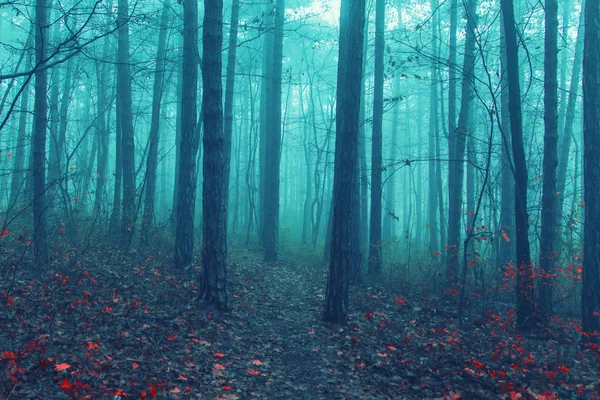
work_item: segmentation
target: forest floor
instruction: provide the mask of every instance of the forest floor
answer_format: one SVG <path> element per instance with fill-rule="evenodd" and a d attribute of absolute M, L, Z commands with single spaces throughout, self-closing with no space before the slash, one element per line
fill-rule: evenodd
<path fill-rule="evenodd" d="M 66 260 L 41 272 L 22 264 L 19 273 L 0 276 L 0 399 L 130 398 L 211 399 L 524 399 L 587 399 L 600 397 L 599 361 L 597 348 L 581 348 L 575 324 L 557 319 L 550 330 L 527 338 L 514 333 L 512 311 L 490 311 L 460 328 L 453 313 L 445 310 L 442 300 L 423 297 L 405 299 L 391 283 L 357 285 L 352 290 L 349 323 L 340 327 L 321 322 L 326 276 L 326 267 L 297 257 L 270 264 L 262 262 L 258 253 L 234 248 L 230 256 L 228 293 L 231 312 L 220 315 L 205 309 L 196 300 L 196 286 L 179 282 L 161 255 L 145 257 L 135 254 L 119 257 L 106 251 L 76 262 Z"/>

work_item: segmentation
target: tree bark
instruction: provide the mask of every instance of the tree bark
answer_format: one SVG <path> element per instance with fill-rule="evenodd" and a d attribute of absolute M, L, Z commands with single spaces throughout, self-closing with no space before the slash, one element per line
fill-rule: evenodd
<path fill-rule="evenodd" d="M 600 195 L 600 165 L 597 158 L 600 153 L 600 97 L 598 91 L 600 83 L 600 2 L 587 0 L 585 6 L 585 31 L 583 65 L 583 94 L 584 98 L 583 115 L 584 161 L 584 203 L 585 207 L 584 238 L 582 282 L 582 325 L 583 341 L 597 343 L 600 330 L 600 301 L 598 289 L 600 285 L 600 231 L 597 226 L 600 221 L 600 203 L 598 199 Z"/>
<path fill-rule="evenodd" d="M 182 97 L 181 122 L 181 135 L 179 147 L 179 158 L 177 200 L 175 207 L 176 223 L 175 265 L 179 272 L 189 269 L 193 261 L 194 235 L 194 219 L 196 192 L 196 173 L 197 140 L 196 136 L 198 80 L 198 0 L 183 0 L 183 7 L 184 22 L 183 33 Z M 218 7 L 218 5 L 207 1 L 209 7 Z M 214 213 L 221 211 L 216 209 L 209 212 Z M 214 43 L 209 43 L 209 51 Z M 205 34 L 208 28 L 204 26 Z M 213 96 L 211 101 L 215 101 Z"/>
<path fill-rule="evenodd" d="M 33 242 L 35 261 L 39 264 L 48 264 L 48 253 L 46 214 L 46 195 L 45 191 L 46 175 L 46 140 L 48 116 L 47 117 L 48 107 L 46 96 L 48 71 L 44 68 L 35 72 L 35 96 L 32 145 L 33 161 Z M 48 9 L 47 0 L 36 0 L 35 13 L 36 28 L 35 45 L 36 65 L 43 65 L 47 49 L 47 17 Z"/>
<path fill-rule="evenodd" d="M 540 317 L 546 319 L 550 317 L 553 311 L 552 296 L 552 290 L 555 280 L 553 276 L 558 258 L 555 245 L 556 232 L 557 182 L 557 168 L 558 160 L 557 156 L 558 134 L 558 44 L 557 40 L 558 34 L 558 5 L 556 0 L 545 0 L 545 42 L 544 65 L 544 142 L 542 202 L 540 245 L 540 267 L 539 296 L 538 301 Z"/>
<path fill-rule="evenodd" d="M 267 104 L 267 124 L 266 137 L 264 195 L 264 220 L 263 239 L 264 257 L 265 261 L 277 261 L 278 253 L 279 231 L 279 212 L 281 145 L 282 114 L 281 108 L 283 45 L 283 28 L 285 13 L 285 0 L 277 0 L 274 15 L 273 60 L 271 78 L 271 93 L 266 93 L 270 98 Z"/>
<path fill-rule="evenodd" d="M 221 55 L 223 22 L 222 18 L 223 4 L 222 0 L 205 0 L 203 35 L 202 77 L 203 81 L 203 122 L 204 126 L 203 147 L 203 190 L 202 194 L 203 224 L 203 235 L 202 258 L 203 272 L 201 278 L 201 298 L 209 305 L 221 310 L 227 309 L 227 270 L 226 266 L 227 250 L 227 219 L 231 140 L 231 130 L 226 134 L 223 128 L 222 89 L 221 72 L 222 66 Z M 234 18 L 235 9 L 232 13 L 232 23 Z"/>
<path fill-rule="evenodd" d="M 352 230 L 356 225 L 351 220 L 359 215 L 353 209 L 358 206 L 353 190 L 357 176 L 358 169 L 356 166 L 358 153 L 357 149 L 359 130 L 363 51 L 350 51 L 354 48 L 363 49 L 363 40 L 365 17 L 365 0 L 348 0 L 342 2 L 340 20 L 339 61 L 338 65 L 336 115 L 336 143 L 334 167 L 334 184 L 333 193 L 334 205 L 333 230 L 330 263 L 325 302 L 324 320 L 333 323 L 342 323 L 346 320 L 348 309 L 349 272 L 355 259 L 352 247 Z"/>
<path fill-rule="evenodd" d="M 142 243 L 147 244 L 152 234 L 152 230 L 155 213 L 156 183 L 157 179 L 158 157 L 158 152 L 160 141 L 161 103 L 163 92 L 163 79 L 166 66 L 166 46 L 170 6 L 170 1 L 166 0 L 163 5 L 159 34 L 153 85 L 153 94 L 148 156 L 146 166 L 144 212 L 142 219 Z"/>
<path fill-rule="evenodd" d="M 517 330 L 528 331 L 534 327 L 534 297 L 533 274 L 530 254 L 529 235 L 528 237 L 529 228 L 527 208 L 527 190 L 528 176 L 523 141 L 523 134 L 521 104 L 521 94 L 519 78 L 518 48 L 514 14 L 513 0 L 501 0 L 501 7 L 503 16 L 507 57 L 507 70 L 508 98 L 512 141 L 512 150 L 514 162 L 515 198 L 516 262 L 518 271 L 517 276 L 517 311 Z"/>
<path fill-rule="evenodd" d="M 136 218 L 135 191 L 136 187 L 135 176 L 135 159 L 134 136 L 132 114 L 132 93 L 131 86 L 129 44 L 129 22 L 128 0 L 118 0 L 118 14 L 117 18 L 118 32 L 117 92 L 120 99 L 119 116 L 121 127 L 122 186 L 122 207 L 119 245 L 124 248 L 128 248 L 131 244 L 134 233 Z"/>
<path fill-rule="evenodd" d="M 385 25 L 385 0 L 376 0 L 375 33 L 375 57 L 374 80 L 373 119 L 372 142 L 371 173 L 371 194 L 369 251 L 368 270 L 369 274 L 380 277 L 382 268 L 382 245 L 381 241 L 382 227 L 382 176 L 383 170 L 382 149 L 383 115 L 384 57 L 385 41 L 384 37 Z"/>
<path fill-rule="evenodd" d="M 467 137 L 470 133 L 469 128 L 470 111 L 473 94 L 475 58 L 474 54 L 476 41 L 475 32 L 477 26 L 478 18 L 476 11 L 477 0 L 469 0 L 467 4 L 467 26 L 466 31 L 464 64 L 462 69 L 461 102 L 458 120 L 455 131 L 448 134 L 453 137 L 454 150 L 451 154 L 450 159 L 448 184 L 449 188 L 448 211 L 448 249 L 446 259 L 446 277 L 449 287 L 457 284 L 459 263 L 459 256 L 461 244 L 461 217 L 463 190 L 463 184 L 465 169 L 465 150 Z"/>

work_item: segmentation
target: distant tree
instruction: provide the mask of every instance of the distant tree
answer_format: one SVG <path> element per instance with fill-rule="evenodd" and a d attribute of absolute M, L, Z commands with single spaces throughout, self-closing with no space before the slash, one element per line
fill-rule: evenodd
<path fill-rule="evenodd" d="M 164 0 L 159 33 L 153 86 L 152 109 L 148 155 L 146 167 L 144 212 L 142 220 L 142 236 L 146 238 L 142 242 L 147 244 L 150 238 L 155 214 L 157 170 L 158 166 L 158 153 L 160 141 L 161 101 L 163 96 L 164 74 L 166 66 L 166 47 L 169 18 L 170 4 L 170 0 Z"/>
<path fill-rule="evenodd" d="M 513 0 L 501 0 L 501 6 L 505 33 L 507 60 L 506 64 L 508 100 L 512 140 L 512 154 L 514 162 L 515 202 L 516 262 L 518 271 L 517 278 L 517 329 L 527 331 L 534 327 L 534 300 L 533 273 L 530 254 L 528 217 L 527 208 L 527 191 L 528 175 L 523 140 L 523 125 L 521 107 L 521 94 L 519 77 L 518 49 Z"/>
<path fill-rule="evenodd" d="M 323 320 L 334 323 L 342 323 L 346 320 L 348 309 L 349 274 L 357 260 L 353 248 L 352 231 L 359 224 L 353 223 L 352 218 L 358 217 L 359 213 L 353 211 L 359 205 L 353 189 L 357 181 L 358 143 L 360 116 L 361 87 L 363 63 L 363 52 L 354 50 L 363 48 L 365 15 L 365 0 L 348 0 L 341 3 L 336 112 L 336 143 L 334 167 L 333 210 L 333 228 L 330 263 Z"/>
<path fill-rule="evenodd" d="M 583 65 L 583 94 L 584 98 L 583 113 L 584 165 L 584 201 L 585 207 L 584 237 L 582 283 L 583 283 L 581 303 L 582 307 L 582 326 L 584 342 L 590 342 L 597 343 L 600 330 L 600 299 L 599 295 L 600 279 L 600 232 L 598 228 L 600 221 L 600 164 L 598 158 L 600 150 L 600 2 L 589 0 L 585 4 L 585 31 Z"/>
<path fill-rule="evenodd" d="M 43 264 L 48 263 L 48 249 L 46 215 L 46 142 L 48 117 L 47 90 L 47 78 L 48 72 L 45 68 L 35 72 L 35 94 L 32 147 L 33 161 L 33 244 L 36 263 Z M 35 41 L 35 56 L 37 66 L 44 64 L 48 47 L 47 20 L 48 7 L 47 0 L 36 0 L 35 9 L 35 22 L 36 26 Z"/>
<path fill-rule="evenodd" d="M 554 266 L 559 258 L 556 252 L 556 235 L 557 187 L 558 111 L 558 5 L 556 0 L 545 0 L 545 25 L 544 76 L 544 137 L 543 180 L 541 223 L 540 244 L 540 268 L 541 278 L 539 284 L 539 297 L 538 302 L 540 316 L 546 319 L 550 317 L 553 311 L 552 296 L 552 288 L 555 281 L 552 277 L 555 270 Z"/>
<path fill-rule="evenodd" d="M 223 38 L 222 32 L 223 24 L 223 0 L 205 0 L 203 31 L 203 56 L 202 61 L 203 101 L 202 116 L 204 125 L 203 148 L 203 189 L 202 196 L 203 220 L 202 273 L 200 285 L 200 297 L 209 305 L 222 310 L 227 309 L 227 226 L 231 139 L 231 130 L 226 136 L 223 125 L 222 84 L 221 76 L 222 70 L 221 50 Z"/>
<path fill-rule="evenodd" d="M 371 170 L 371 194 L 369 250 L 368 268 L 369 274 L 380 277 L 382 266 L 382 182 L 383 164 L 382 155 L 383 121 L 383 108 L 384 94 L 383 90 L 384 82 L 384 59 L 385 41 L 384 37 L 385 29 L 385 0 L 376 0 L 375 31 L 375 54 L 373 116 L 372 145 Z"/>
<path fill-rule="evenodd" d="M 196 169 L 197 141 L 196 135 L 198 72 L 198 0 L 183 0 L 183 51 L 181 129 L 181 134 L 179 146 L 179 155 L 177 201 L 175 208 L 176 220 L 175 255 L 175 266 L 180 271 L 187 269 L 192 264 L 194 243 L 194 216 L 196 192 Z M 217 209 L 209 211 L 216 214 Z M 205 25 L 204 33 L 208 29 Z"/>
<path fill-rule="evenodd" d="M 450 133 L 454 147 L 450 157 L 448 185 L 449 189 L 449 201 L 447 245 L 448 249 L 446 260 L 446 277 L 448 285 L 455 285 L 458 277 L 459 255 L 461 247 L 461 218 L 463 195 L 463 184 L 465 172 L 465 154 L 467 137 L 473 133 L 469 130 L 470 124 L 471 102 L 472 104 L 475 67 L 475 56 L 476 32 L 478 18 L 476 9 L 477 0 L 469 0 L 466 5 L 467 25 L 465 43 L 465 53 L 462 71 L 461 100 L 460 109 L 456 129 Z"/>

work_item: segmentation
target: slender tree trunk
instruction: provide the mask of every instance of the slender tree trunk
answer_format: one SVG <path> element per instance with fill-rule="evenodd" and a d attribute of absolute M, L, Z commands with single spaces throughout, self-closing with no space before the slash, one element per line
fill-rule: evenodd
<path fill-rule="evenodd" d="M 203 82 L 203 122 L 204 126 L 203 147 L 204 154 L 203 161 L 203 234 L 202 259 L 203 271 L 201 279 L 201 298 L 210 305 L 222 310 L 227 309 L 227 270 L 226 266 L 227 250 L 227 217 L 231 140 L 231 131 L 226 135 L 223 124 L 222 89 L 221 72 L 222 68 L 221 53 L 223 20 L 222 22 L 223 0 L 205 0 L 205 6 L 203 32 L 203 42 L 202 76 Z M 237 18 L 235 9 L 232 13 L 232 26 Z"/>
<path fill-rule="evenodd" d="M 228 51 L 226 77 L 225 97 L 224 108 L 224 136 L 231 141 L 233 134 L 233 119 L 234 97 L 235 82 L 236 60 L 237 41 L 239 12 L 239 0 L 233 0 L 230 25 Z M 240 141 L 238 140 L 236 145 L 237 149 L 237 170 L 238 176 L 235 177 L 236 199 L 234 216 L 233 231 L 236 232 L 237 220 L 237 204 L 239 193 L 239 175 Z"/>
<path fill-rule="evenodd" d="M 598 289 L 600 285 L 600 231 L 597 226 L 600 221 L 600 203 L 598 199 L 600 195 L 600 165 L 597 158 L 600 153 L 600 99 L 598 91 L 600 84 L 600 2 L 588 0 L 585 5 L 585 31 L 583 64 L 584 128 L 584 199 L 585 209 L 582 290 L 582 329 L 584 342 L 590 342 L 597 343 L 600 330 L 600 301 Z"/>
<path fill-rule="evenodd" d="M 132 114 L 132 98 L 130 68 L 129 43 L 129 19 L 128 0 L 118 0 L 118 52 L 117 75 L 117 89 L 120 99 L 119 118 L 121 125 L 122 189 L 123 191 L 120 236 L 119 245 L 127 249 L 131 244 L 135 227 L 136 215 L 135 192 L 136 187 L 135 176 L 135 159 L 134 136 Z"/>
<path fill-rule="evenodd" d="M 557 198 L 556 190 L 557 168 L 558 160 L 557 155 L 558 133 L 558 44 L 557 40 L 558 34 L 558 5 L 556 0 L 545 0 L 545 44 L 544 67 L 544 122 L 545 128 L 544 137 L 543 179 L 540 248 L 540 268 L 541 278 L 539 288 L 539 297 L 538 301 L 540 317 L 548 319 L 553 311 L 552 296 L 552 287 L 555 281 L 552 276 L 555 270 L 554 266 L 559 257 L 555 251 Z"/>
<path fill-rule="evenodd" d="M 141 232 L 143 238 L 142 243 L 147 245 L 151 236 L 155 212 L 156 186 L 158 162 L 158 154 L 160 139 L 161 103 L 163 92 L 163 87 L 164 73 L 166 66 L 166 46 L 169 18 L 170 4 L 169 0 L 166 0 L 163 5 L 159 35 L 153 86 L 153 95 L 151 121 L 149 140 L 149 148 L 146 169 L 146 173 L 144 209 Z"/>
<path fill-rule="evenodd" d="M 500 105 L 500 125 L 502 133 L 501 144 L 502 150 L 501 193 L 500 226 L 500 240 L 497 267 L 502 268 L 515 260 L 514 233 L 515 219 L 514 208 L 511 204 L 515 198 L 514 187 L 514 174 L 511 153 L 512 142 L 510 121 L 508 83 L 506 71 L 506 42 L 504 34 L 503 17 L 501 13 L 500 20 L 500 45 L 502 74 L 501 78 Z"/>
<path fill-rule="evenodd" d="M 387 177 L 386 188 L 386 212 L 384 217 L 383 238 L 386 242 L 392 240 L 396 235 L 395 229 L 397 217 L 396 212 L 396 193 L 395 177 L 393 173 L 394 169 L 390 167 L 391 175 Z M 391 141 L 388 156 L 391 163 L 394 163 L 396 159 L 396 153 L 398 130 L 398 125 L 400 105 L 399 95 L 400 87 L 400 77 L 396 76 L 394 79 L 394 90 L 393 97 L 397 100 L 392 114 Z"/>
<path fill-rule="evenodd" d="M 120 113 L 121 103 L 120 96 L 117 95 L 115 103 L 116 103 L 116 115 L 115 124 L 116 136 L 115 143 L 116 147 L 115 156 L 115 173 L 114 171 L 115 178 L 113 194 L 113 208 L 111 216 L 110 231 L 115 235 L 119 235 L 119 225 L 121 218 L 121 206 L 122 184 L 122 173 L 123 169 L 122 164 L 122 135 L 121 122 L 119 117 Z"/>
<path fill-rule="evenodd" d="M 381 241 L 382 227 L 382 176 L 383 170 L 382 149 L 383 115 L 384 58 L 385 42 L 384 38 L 385 22 L 385 0 L 376 0 L 375 33 L 375 57 L 374 80 L 373 119 L 372 144 L 371 173 L 371 201 L 369 249 L 369 274 L 380 277 L 382 268 L 382 245 Z"/>
<path fill-rule="evenodd" d="M 576 108 L 578 100 L 578 91 L 581 83 L 580 82 L 583 53 L 584 31 L 584 9 L 582 9 L 579 24 L 576 44 L 571 77 L 565 114 L 564 130 L 561 130 L 562 135 L 559 153 L 557 177 L 557 189 L 556 224 L 557 230 L 556 245 L 556 251 L 560 257 L 561 252 L 562 240 L 563 213 L 565 198 L 566 182 L 570 151 L 573 138 L 573 130 L 576 113 Z"/>
<path fill-rule="evenodd" d="M 184 17 L 183 40 L 182 98 L 181 127 L 181 138 L 179 150 L 180 155 L 178 173 L 179 174 L 177 191 L 178 195 L 177 202 L 175 206 L 176 223 L 175 266 L 180 271 L 187 270 L 193 261 L 194 235 L 194 217 L 196 193 L 196 180 L 197 132 L 196 128 L 197 118 L 198 72 L 198 0 L 184 0 L 183 5 Z M 211 7 L 219 7 L 218 0 L 213 3 L 207 2 L 209 6 L 209 12 L 215 12 Z M 220 209 L 215 209 L 210 212 L 214 214 L 220 213 Z M 217 44 L 212 42 L 207 44 L 209 49 Z M 221 104 L 220 98 L 216 102 L 212 96 L 211 101 Z M 209 35 L 206 40 L 217 40 Z M 221 31 L 213 33 L 220 38 Z M 213 14 L 206 22 L 212 22 Z M 209 27 L 204 26 L 205 35 Z M 220 79 L 218 79 L 220 88 Z"/>
<path fill-rule="evenodd" d="M 34 120 L 32 146 L 33 151 L 33 242 L 35 261 L 39 264 L 48 264 L 48 250 L 46 216 L 46 195 L 45 191 L 46 175 L 46 152 L 47 118 L 48 106 L 46 96 L 48 70 L 42 69 L 35 72 L 35 91 Z M 46 0 L 36 0 L 35 14 L 36 28 L 35 43 L 36 65 L 43 65 L 46 55 L 47 47 L 47 20 L 48 6 Z"/>
<path fill-rule="evenodd" d="M 478 17 L 476 12 L 477 0 L 469 0 L 466 8 L 467 18 L 467 27 L 466 31 L 464 64 L 462 70 L 461 102 L 458 120 L 455 131 L 449 135 L 453 136 L 455 148 L 451 155 L 451 161 L 449 167 L 449 175 L 448 182 L 449 190 L 448 235 L 448 250 L 446 260 L 446 277 L 448 286 L 453 286 L 457 283 L 461 242 L 461 211 L 462 203 L 466 139 L 469 134 L 469 122 L 471 103 L 473 95 L 473 89 L 475 68 L 475 44 L 476 40 L 475 33 Z"/>
<path fill-rule="evenodd" d="M 274 15 L 274 28 L 272 77 L 271 93 L 267 93 L 270 98 L 267 107 L 267 121 L 265 167 L 265 179 L 264 202 L 265 210 L 263 236 L 264 257 L 265 261 L 277 261 L 278 253 L 279 231 L 279 215 L 281 144 L 282 114 L 281 110 L 283 41 L 283 31 L 285 4 L 285 0 L 277 0 Z"/>
<path fill-rule="evenodd" d="M 359 130 L 363 51 L 351 51 L 352 47 L 362 49 L 365 18 L 365 0 L 350 0 L 342 2 L 341 8 L 338 75 L 337 81 L 336 124 L 336 142 L 333 199 L 333 230 L 330 263 L 325 302 L 324 320 L 333 323 L 343 323 L 346 319 L 348 311 L 348 299 L 349 273 L 352 269 L 352 263 L 356 261 L 352 247 L 352 230 L 356 225 L 351 220 L 359 215 L 352 209 L 358 206 L 353 189 L 356 183 L 358 170 L 356 166 L 358 153 L 357 149 Z"/>
<path fill-rule="evenodd" d="M 13 171 L 11 179 L 11 189 L 10 194 L 11 204 L 17 201 L 25 186 L 25 176 L 24 172 L 25 160 L 27 158 L 26 147 L 26 137 L 29 101 L 29 90 L 26 86 L 21 96 L 18 131 L 15 149 L 13 153 L 14 164 L 13 165 Z"/>
<path fill-rule="evenodd" d="M 527 331 L 533 328 L 534 324 L 533 318 L 534 314 L 534 297 L 533 274 L 530 254 L 529 235 L 528 237 L 529 228 L 527 208 L 527 190 L 528 176 L 524 149 L 521 104 L 521 95 L 519 77 L 518 48 L 514 14 L 513 0 L 501 0 L 505 34 L 507 58 L 507 76 L 509 109 L 512 139 L 512 150 L 514 162 L 515 196 L 516 260 L 518 270 L 517 279 L 517 328 L 522 331 Z"/>
<path fill-rule="evenodd" d="M 105 187 L 108 177 L 107 169 L 109 152 L 109 136 L 108 123 L 109 117 L 106 91 L 108 66 L 105 62 L 97 64 L 98 89 L 97 112 L 98 118 L 96 131 L 98 147 L 97 158 L 96 185 L 96 189 L 94 203 L 94 216 L 98 217 L 102 209 L 102 205 L 105 199 Z M 109 59 L 109 43 L 108 39 L 104 39 L 103 57 L 105 61 Z"/>

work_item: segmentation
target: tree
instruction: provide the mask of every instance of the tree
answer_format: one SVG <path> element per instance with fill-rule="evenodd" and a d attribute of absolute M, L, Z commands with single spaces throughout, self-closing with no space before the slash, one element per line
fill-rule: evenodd
<path fill-rule="evenodd" d="M 197 139 L 196 135 L 198 70 L 198 4 L 197 0 L 183 0 L 184 25 L 183 30 L 183 47 L 181 128 L 179 147 L 179 155 L 177 201 L 175 208 L 176 219 L 175 250 L 175 265 L 179 272 L 188 269 L 193 262 L 194 234 L 194 219 L 196 188 L 196 171 Z M 206 34 L 207 27 L 203 30 Z M 213 39 L 209 35 L 208 40 Z M 216 213 L 213 209 L 210 213 Z"/>
<path fill-rule="evenodd" d="M 518 271 L 517 278 L 517 311 L 517 329 L 527 331 L 533 328 L 534 300 L 533 274 L 530 254 L 528 216 L 527 209 L 527 187 L 528 177 L 523 140 L 523 134 L 519 72 L 517 36 L 514 17 L 514 9 L 513 0 L 501 0 L 501 8 L 503 17 L 506 47 L 506 66 L 508 99 L 512 144 L 512 152 L 514 164 L 515 198 L 516 262 Z"/>
<path fill-rule="evenodd" d="M 221 54 L 223 21 L 222 20 L 223 2 L 219 0 L 205 0 L 205 12 L 204 16 L 202 74 L 203 84 L 203 112 L 202 116 L 204 125 L 203 148 L 204 153 L 203 164 L 203 190 L 202 194 L 203 222 L 203 233 L 202 260 L 203 270 L 200 287 L 202 299 L 208 304 L 222 310 L 227 309 L 227 270 L 226 266 L 227 250 L 227 231 L 228 197 L 230 167 L 231 131 L 226 135 L 223 128 L 222 90 L 221 71 L 222 67 Z"/>
<path fill-rule="evenodd" d="M 265 168 L 264 188 L 263 193 L 264 198 L 263 239 L 264 255 L 265 261 L 277 261 L 278 253 L 279 229 L 279 213 L 281 145 L 281 92 L 283 49 L 283 29 L 285 9 L 285 0 L 277 0 L 274 13 L 273 59 L 270 77 L 272 82 L 270 86 L 270 94 L 267 90 L 266 121 Z"/>
<path fill-rule="evenodd" d="M 48 72 L 45 68 L 35 72 L 35 96 L 32 145 L 33 163 L 33 242 L 35 259 L 38 264 L 46 264 L 48 260 L 47 226 L 46 221 L 46 190 L 45 186 L 46 180 L 46 154 L 47 118 L 48 107 L 46 95 L 47 89 L 47 78 Z M 35 37 L 35 56 L 37 65 L 42 65 L 45 61 L 48 46 L 47 39 L 47 17 L 48 9 L 47 0 L 36 0 L 35 13 L 36 32 Z"/>
<path fill-rule="evenodd" d="M 370 224 L 369 249 L 369 273 L 375 276 L 380 276 L 382 267 L 382 245 L 381 241 L 382 229 L 382 175 L 383 171 L 382 148 L 383 120 L 383 111 L 384 59 L 383 61 L 385 45 L 384 35 L 385 25 L 385 0 L 376 0 L 375 33 L 375 58 L 374 81 L 373 118 L 372 143 L 371 174 L 371 191 Z"/>
<path fill-rule="evenodd" d="M 352 229 L 358 225 L 351 220 L 360 214 L 353 209 L 359 206 L 353 189 L 358 178 L 358 138 L 359 132 L 363 52 L 351 50 L 363 48 L 365 13 L 365 0 L 342 0 L 340 20 L 339 57 L 337 78 L 336 127 L 336 143 L 334 167 L 333 206 L 333 229 L 330 259 L 323 320 L 334 323 L 342 323 L 346 320 L 348 309 L 349 272 L 353 269 L 352 264 L 356 259 L 352 245 Z"/>
<path fill-rule="evenodd" d="M 557 169 L 558 159 L 557 154 L 558 132 L 558 79 L 557 75 L 558 63 L 558 5 L 556 0 L 545 0 L 545 40 L 544 63 L 544 122 L 545 126 L 544 137 L 543 182 L 540 245 L 540 266 L 541 280 L 539 286 L 539 313 L 542 318 L 549 318 L 553 310 L 552 301 L 552 287 L 555 281 L 552 277 L 555 269 L 554 265 L 558 259 L 555 242 L 556 235 L 557 179 Z"/>
<path fill-rule="evenodd" d="M 600 98 L 599 94 L 600 80 L 600 2 L 587 0 L 585 4 L 585 30 L 583 64 L 583 94 L 584 98 L 583 109 L 584 170 L 584 195 L 585 213 L 582 281 L 582 296 L 581 300 L 583 341 L 597 343 L 600 330 L 600 301 L 598 289 L 600 285 L 600 231 L 597 226 L 600 221 L 600 204 L 598 200 L 600 193 L 600 165 L 597 158 L 600 153 Z"/>
<path fill-rule="evenodd" d="M 142 220 L 142 235 L 146 237 L 145 243 L 147 243 L 152 229 L 154 217 L 156 186 L 158 162 L 158 152 L 160 140 L 161 100 L 163 93 L 163 78 L 166 65 L 166 46 L 169 16 L 170 4 L 169 0 L 164 1 L 161 19 L 159 35 L 153 86 L 152 110 L 149 140 L 149 146 L 146 170 L 144 212 Z"/>
<path fill-rule="evenodd" d="M 467 21 L 467 29 L 465 41 L 465 49 L 464 62 L 462 70 L 461 102 L 457 125 L 455 131 L 451 133 L 454 149 L 451 153 L 448 182 L 449 190 L 448 232 L 447 236 L 448 244 L 448 250 L 446 260 L 446 274 L 447 284 L 452 285 L 458 278 L 459 255 L 461 244 L 461 217 L 464 173 L 465 153 L 467 135 L 473 134 L 469 131 L 470 110 L 473 96 L 473 89 L 475 69 L 475 58 L 476 30 L 478 17 L 476 12 L 477 0 L 469 0 L 466 7 Z"/>
<path fill-rule="evenodd" d="M 117 94 L 119 98 L 118 117 L 120 125 L 121 135 L 122 190 L 122 202 L 120 236 L 120 246 L 129 248 L 134 233 L 136 218 L 135 193 L 136 189 L 135 174 L 135 158 L 134 135 L 132 113 L 132 95 L 130 69 L 129 40 L 129 21 L 128 0 L 118 0 L 118 8 L 117 23 L 118 27 Z"/>

